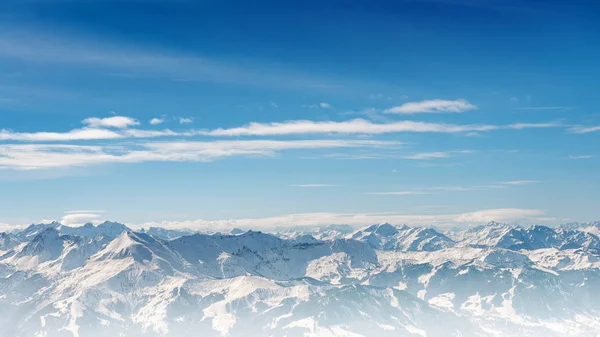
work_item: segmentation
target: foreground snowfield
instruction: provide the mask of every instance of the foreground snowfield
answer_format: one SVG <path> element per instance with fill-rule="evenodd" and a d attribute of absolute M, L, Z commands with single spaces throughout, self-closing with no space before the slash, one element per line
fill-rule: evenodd
<path fill-rule="evenodd" d="M 494 223 L 466 230 L 443 233 L 434 229 L 383 224 L 356 230 L 341 225 L 319 229 L 298 229 L 275 233 L 235 230 L 228 234 L 203 234 L 154 228 L 137 232 L 117 223 L 107 222 L 97 226 L 67 227 L 57 223 L 33 225 L 21 232 L 0 234 L 0 327 L 1 337 L 228 336 L 600 336 L 600 239 L 597 235 L 600 224 L 574 224 L 553 228 L 538 226 L 524 228 Z"/>

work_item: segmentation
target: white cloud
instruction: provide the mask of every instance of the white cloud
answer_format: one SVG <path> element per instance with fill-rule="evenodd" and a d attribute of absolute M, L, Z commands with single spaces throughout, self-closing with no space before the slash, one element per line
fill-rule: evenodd
<path fill-rule="evenodd" d="M 306 120 L 299 120 L 283 122 L 267 123 L 258 123 L 254 122 L 244 126 L 226 129 L 221 128 L 207 131 L 198 131 L 198 134 L 212 136 L 262 136 L 304 134 L 331 133 L 360 134 L 377 134 L 407 132 L 418 132 L 447 133 L 480 132 L 505 129 L 545 128 L 558 126 L 557 124 L 551 123 L 537 123 L 501 125 L 470 124 L 464 125 L 430 123 L 426 122 L 403 121 L 390 123 L 382 123 L 378 124 L 362 119 L 355 119 L 341 122 L 329 121 L 318 122 Z"/>
<path fill-rule="evenodd" d="M 81 122 L 89 127 L 96 128 L 104 127 L 117 128 L 126 128 L 130 126 L 139 125 L 138 121 L 132 118 L 123 116 L 111 116 L 113 117 L 99 118 L 94 117 L 85 119 Z"/>
<path fill-rule="evenodd" d="M 453 100 L 447 100 L 435 99 L 433 100 L 426 100 L 418 102 L 410 102 L 391 108 L 385 110 L 384 113 L 406 114 L 429 113 L 457 113 L 477 109 L 476 106 L 463 99 Z"/>
<path fill-rule="evenodd" d="M 403 154 L 396 151 L 390 152 L 380 152 L 376 153 L 372 152 L 356 153 L 333 153 L 309 157 L 310 159 L 321 158 L 345 160 L 368 160 L 391 159 L 425 160 L 449 158 L 456 154 L 461 154 L 472 153 L 472 150 L 453 150 L 455 151 L 437 152 L 429 152 L 409 154 Z"/>
<path fill-rule="evenodd" d="M 161 118 L 153 118 L 148 122 L 152 125 L 155 125 L 162 124 L 165 120 Z"/>
<path fill-rule="evenodd" d="M 480 223 L 493 221 L 504 222 L 529 222 L 550 221 L 554 220 L 550 218 L 540 218 L 545 212 L 540 210 L 532 209 L 521 209 L 515 208 L 513 209 L 495 209 L 479 211 L 462 214 L 456 217 L 455 221 L 459 223 Z"/>
<path fill-rule="evenodd" d="M 193 119 L 191 118 L 189 118 L 179 117 L 179 123 L 182 124 L 188 124 L 193 123 Z"/>
<path fill-rule="evenodd" d="M 590 159 L 595 157 L 591 155 L 590 155 L 572 155 L 567 158 L 572 159 Z"/>
<path fill-rule="evenodd" d="M 64 225 L 69 226 L 81 226 L 87 223 L 99 223 L 100 215 L 92 213 L 74 213 L 72 214 L 67 214 L 63 216 L 60 222 Z"/>
<path fill-rule="evenodd" d="M 332 133 L 355 134 L 379 134 L 408 132 L 427 133 L 448 133 L 479 132 L 507 129 L 546 128 L 562 126 L 557 123 L 524 123 L 505 125 L 468 124 L 462 125 L 406 121 L 387 123 L 375 123 L 362 119 L 356 119 L 340 122 L 329 121 L 319 122 L 304 120 L 290 121 L 278 123 L 251 123 L 245 126 L 227 129 L 201 130 L 193 130 L 177 132 L 168 129 L 160 130 L 151 130 L 120 128 L 126 124 L 121 121 L 110 120 L 113 116 L 102 120 L 88 121 L 90 126 L 110 125 L 122 129 L 118 130 L 111 130 L 95 127 L 89 127 L 61 132 L 16 132 L 4 129 L 0 130 L 0 140 L 33 141 L 47 142 L 52 141 L 103 140 L 125 138 L 140 138 L 171 137 L 178 136 L 182 137 L 205 136 L 263 136 L 301 134 L 317 134 Z M 190 123 L 192 119 L 180 118 L 181 123 Z"/>
<path fill-rule="evenodd" d="M 431 152 L 427 153 L 419 153 L 411 155 L 405 156 L 404 158 L 406 159 L 421 160 L 433 159 L 446 158 L 450 157 L 450 153 L 448 152 Z"/>
<path fill-rule="evenodd" d="M 31 142 L 75 141 L 84 140 L 103 140 L 127 138 L 148 138 L 174 136 L 192 136 L 196 133 L 190 132 L 174 132 L 168 129 L 162 130 L 125 129 L 116 131 L 96 128 L 85 128 L 81 129 L 76 129 L 65 132 L 37 132 L 29 133 L 15 132 L 8 130 L 0 130 L 0 140 L 26 141 Z"/>
<path fill-rule="evenodd" d="M 292 140 L 288 141 L 270 140 L 263 140 L 235 141 L 179 142 L 149 142 L 137 144 L 133 147 L 117 146 L 95 146 L 52 144 L 8 144 L 0 145 L 0 169 L 5 168 L 23 170 L 91 165 L 106 163 L 133 163 L 153 161 L 174 161 L 207 162 L 233 156 L 271 156 L 286 150 L 316 149 L 325 148 L 366 148 L 394 146 L 398 144 L 393 142 L 366 140 Z"/>
<path fill-rule="evenodd" d="M 320 104 L 319 102 L 319 107 L 326 109 L 328 109 L 332 107 L 329 103 L 325 102 L 321 102 Z"/>
<path fill-rule="evenodd" d="M 151 130 L 131 129 L 127 129 L 120 132 L 123 138 L 154 138 L 158 137 L 179 136 L 191 136 L 194 134 L 190 132 L 175 132 L 168 129 L 160 130 Z"/>
<path fill-rule="evenodd" d="M 13 225 L 5 223 L 0 222 L 0 232 L 8 232 L 17 229 L 23 228 L 26 226 L 22 225 Z"/>
<path fill-rule="evenodd" d="M 568 109 L 571 107 L 565 106 L 546 106 L 544 107 L 531 107 L 517 108 L 513 110 L 555 110 Z"/>
<path fill-rule="evenodd" d="M 568 130 L 570 133 L 581 134 L 587 133 L 600 131 L 600 126 L 585 127 L 583 126 L 576 126 L 568 129 Z"/>
<path fill-rule="evenodd" d="M 65 212 L 65 214 L 69 214 L 86 213 L 103 213 L 106 211 L 102 210 L 71 210 L 73 211 L 69 211 Z"/>
<path fill-rule="evenodd" d="M 562 126 L 562 123 L 558 122 L 549 122 L 547 123 L 516 123 L 506 126 L 506 128 L 511 129 L 516 129 L 516 130 L 532 128 L 547 128 L 558 127 Z"/>
<path fill-rule="evenodd" d="M 416 195 L 431 194 L 430 192 L 414 190 L 412 191 L 402 191 L 382 192 L 373 192 L 367 193 L 365 194 L 374 195 Z"/>
<path fill-rule="evenodd" d="M 0 140 L 32 141 L 63 141 L 86 140 L 111 139 L 123 138 L 124 136 L 120 133 L 109 130 L 90 128 L 84 128 L 82 129 L 76 129 L 65 132 L 45 132 L 23 133 L 6 130 L 0 130 Z"/>
<path fill-rule="evenodd" d="M 325 184 L 299 184 L 295 185 L 289 185 L 293 187 L 311 188 L 328 187 L 337 187 L 337 185 Z"/>
<path fill-rule="evenodd" d="M 444 226 L 464 225 L 486 223 L 492 221 L 504 222 L 535 223 L 555 220 L 550 218 L 542 218 L 545 212 L 541 210 L 513 208 L 481 210 L 473 212 L 452 214 L 416 214 L 412 215 L 392 212 L 384 213 L 312 213 L 290 214 L 271 217 L 246 219 L 214 220 L 166 221 L 146 223 L 132 226 L 139 227 L 160 226 L 166 228 L 179 229 L 183 228 L 196 229 L 230 229 L 236 227 L 258 229 L 266 229 L 278 227 L 303 226 L 320 226 L 334 224 L 345 224 L 361 226 L 387 222 L 397 224 Z"/>
<path fill-rule="evenodd" d="M 422 188 L 406 191 L 394 192 L 376 192 L 368 193 L 366 194 L 379 195 L 404 195 L 431 194 L 431 191 L 456 191 L 454 192 L 471 191 L 494 189 L 503 189 L 509 186 L 523 185 L 528 184 L 536 183 L 539 181 L 527 180 L 522 180 L 520 181 L 514 181 L 502 182 L 494 184 L 486 185 L 460 186 L 440 186 L 436 187 Z"/>
<path fill-rule="evenodd" d="M 503 182 L 500 184 L 511 185 L 522 185 L 529 184 L 538 183 L 538 181 L 530 180 L 521 180 L 517 181 L 511 181 Z"/>
<path fill-rule="evenodd" d="M 429 189 L 431 190 L 446 191 L 472 191 L 477 190 L 494 189 L 498 189 L 505 188 L 504 186 L 500 185 L 480 185 L 478 186 L 447 186 L 433 187 Z"/>

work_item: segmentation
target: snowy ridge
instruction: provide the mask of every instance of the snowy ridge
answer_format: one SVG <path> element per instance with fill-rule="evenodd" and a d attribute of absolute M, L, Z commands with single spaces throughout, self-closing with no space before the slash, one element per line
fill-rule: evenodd
<path fill-rule="evenodd" d="M 220 336 L 600 336 L 600 257 L 597 236 L 583 226 L 566 225 L 555 228 L 536 226 L 526 228 L 496 223 L 446 234 L 431 228 L 379 224 L 352 231 L 344 225 L 270 233 L 237 230 L 226 233 L 196 233 L 155 228 L 136 232 L 119 223 L 107 222 L 96 226 L 68 227 L 57 223 L 33 225 L 18 233 L 4 233 L 0 238 L 6 253 L 0 257 L 0 329 L 6 337 L 40 337 L 176 336 L 189 335 Z"/>
<path fill-rule="evenodd" d="M 432 228 L 418 227 L 410 227 L 406 226 L 398 227 L 386 223 L 384 224 L 374 225 L 356 232 L 349 237 L 354 239 L 369 243 L 373 248 L 377 249 L 397 251 L 433 251 L 453 247 L 455 242 L 443 234 Z"/>

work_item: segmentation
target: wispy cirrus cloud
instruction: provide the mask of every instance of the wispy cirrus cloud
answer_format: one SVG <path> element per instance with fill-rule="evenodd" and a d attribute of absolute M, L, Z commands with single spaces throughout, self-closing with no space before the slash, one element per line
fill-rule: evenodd
<path fill-rule="evenodd" d="M 228 141 L 151 142 L 130 145 L 99 146 L 56 144 L 0 144 L 0 169 L 32 170 L 34 169 L 83 166 L 110 163 L 133 163 L 157 161 L 190 162 L 208 162 L 234 156 L 271 156 L 286 150 L 327 149 L 336 148 L 370 148 L 396 146 L 395 142 L 367 140 L 255 140 L 241 141 L 234 140 Z"/>
<path fill-rule="evenodd" d="M 18 132 L 4 129 L 0 130 L 0 140 L 27 141 L 31 142 L 93 140 L 101 140 L 127 138 L 134 138 L 211 136 L 217 137 L 256 136 L 315 134 L 337 133 L 344 134 L 378 134 L 412 132 L 419 133 L 457 133 L 484 132 L 496 130 L 517 130 L 533 128 L 546 128 L 561 127 L 560 123 L 553 122 L 543 123 L 518 123 L 506 125 L 466 124 L 447 124 L 407 121 L 376 123 L 362 119 L 355 119 L 341 122 L 331 121 L 318 122 L 307 120 L 301 120 L 267 123 L 251 123 L 244 126 L 225 129 L 173 131 L 169 129 L 159 130 L 150 130 L 129 128 L 139 124 L 137 120 L 124 116 L 113 116 L 105 118 L 90 117 L 82 121 L 87 127 L 60 132 Z M 188 124 L 194 121 L 190 118 L 177 117 L 180 124 Z M 154 118 L 149 123 L 157 126 L 165 120 Z"/>
<path fill-rule="evenodd" d="M 192 132 L 175 132 L 167 129 L 163 130 L 152 130 L 134 129 L 128 127 L 139 125 L 139 121 L 130 117 L 122 116 L 113 116 L 104 118 L 90 117 L 81 121 L 87 127 L 60 132 L 50 132 L 46 131 L 34 132 L 18 132 L 4 129 L 0 130 L 0 141 L 16 141 L 39 142 L 70 141 L 95 140 L 104 140 L 128 138 L 146 138 L 176 136 L 192 136 L 196 134 Z M 162 123 L 162 120 L 155 118 L 150 121 L 150 124 L 156 125 Z"/>
<path fill-rule="evenodd" d="M 484 185 L 456 186 L 441 186 L 415 189 L 403 191 L 370 192 L 365 194 L 376 195 L 413 195 L 426 194 L 439 193 L 440 191 L 449 192 L 478 191 L 478 190 L 503 189 L 512 186 L 523 185 L 536 183 L 539 181 L 527 180 L 522 180 L 518 181 L 512 181 L 502 182 Z"/>
<path fill-rule="evenodd" d="M 568 132 L 576 134 L 582 134 L 600 131 L 600 126 L 574 126 L 567 129 Z"/>
<path fill-rule="evenodd" d="M 113 139 L 124 138 L 123 134 L 115 131 L 103 129 L 91 128 L 84 128 L 80 129 L 75 129 L 64 132 L 15 132 L 8 130 L 0 130 L 0 140 L 31 141 L 63 141 L 86 140 Z"/>
<path fill-rule="evenodd" d="M 582 159 L 590 159 L 595 157 L 592 155 L 572 155 L 567 158 L 569 159 L 575 159 L 573 160 Z"/>
<path fill-rule="evenodd" d="M 227 83 L 233 83 L 237 85 L 256 86 L 274 88 L 301 88 L 321 91 L 328 88 L 342 88 L 344 83 L 316 76 L 310 76 L 287 69 L 277 68 L 270 64 L 251 64 L 247 62 L 230 62 L 165 50 L 146 49 L 117 43 L 113 41 L 100 41 L 96 39 L 88 39 L 50 31 L 7 29 L 1 26 L 0 33 L 0 59 L 15 60 L 39 64 L 68 67 L 73 66 L 88 66 L 105 74 L 117 74 L 124 78 L 159 78 L 173 81 Z M 361 84 L 356 80 L 356 86 Z"/>
<path fill-rule="evenodd" d="M 381 192 L 371 192 L 365 194 L 372 195 L 415 195 L 432 194 L 432 192 L 430 192 L 419 190 L 411 190 L 407 191 L 401 191 Z"/>
<path fill-rule="evenodd" d="M 191 133 L 183 132 L 175 132 L 167 129 L 163 130 L 146 130 L 134 129 L 112 130 L 93 128 L 82 128 L 80 129 L 75 129 L 64 132 L 16 132 L 8 130 L 0 130 L 0 139 L 5 141 L 10 140 L 14 141 L 37 142 L 77 141 L 86 140 L 104 140 L 130 138 L 148 138 L 174 136 L 191 136 Z"/>
<path fill-rule="evenodd" d="M 65 212 L 65 214 L 69 214 L 84 213 L 103 213 L 106 211 L 102 210 L 73 210 Z"/>
<path fill-rule="evenodd" d="M 452 150 L 450 151 L 424 152 L 411 154 L 407 155 L 402 155 L 398 157 L 399 159 L 420 160 L 443 159 L 452 157 L 458 154 L 468 154 L 476 152 L 472 150 Z"/>
<path fill-rule="evenodd" d="M 516 108 L 512 110 L 520 110 L 524 111 L 531 110 L 559 110 L 568 109 L 571 107 L 567 106 L 542 106 L 538 107 L 530 107 Z"/>
<path fill-rule="evenodd" d="M 403 157 L 404 159 L 421 160 L 433 159 L 446 158 L 450 157 L 451 153 L 452 152 L 430 152 L 426 153 L 419 153 L 411 155 L 408 155 Z"/>
<path fill-rule="evenodd" d="M 471 150 L 457 150 L 445 151 L 431 152 L 403 153 L 399 153 L 397 149 L 392 150 L 394 151 L 380 151 L 376 153 L 370 152 L 358 153 L 332 153 L 316 156 L 306 158 L 309 159 L 323 158 L 328 159 L 351 160 L 369 160 L 392 159 L 421 160 L 430 160 L 450 158 L 455 156 L 457 154 L 466 154 L 476 152 Z"/>
<path fill-rule="evenodd" d="M 532 129 L 560 127 L 564 125 L 563 124 L 559 122 L 547 122 L 545 123 L 514 123 L 506 126 L 507 129 L 513 129 L 518 130 L 523 129 L 527 129 L 534 128 Z"/>
<path fill-rule="evenodd" d="M 519 180 L 517 181 L 510 181 L 502 182 L 499 184 L 510 185 L 522 185 L 538 183 L 540 181 L 530 180 Z"/>
<path fill-rule="evenodd" d="M 283 122 L 265 123 L 251 123 L 244 126 L 225 129 L 221 128 L 212 130 L 201 130 L 197 132 L 202 135 L 223 137 L 228 136 L 262 136 L 331 133 L 358 134 L 378 134 L 407 132 L 426 133 L 449 133 L 482 132 L 505 129 L 547 128 L 561 126 L 557 123 L 520 123 L 505 125 L 469 124 L 460 125 L 409 121 L 405 121 L 386 123 L 375 123 L 362 119 L 355 119 L 341 122 L 329 121 L 318 122 L 307 120 L 299 120 Z"/>
<path fill-rule="evenodd" d="M 453 100 L 447 100 L 436 99 L 432 100 L 426 100 L 418 102 L 408 102 L 401 105 L 384 110 L 384 113 L 397 114 L 407 114 L 430 113 L 457 113 L 477 109 L 476 106 L 463 99 Z"/>

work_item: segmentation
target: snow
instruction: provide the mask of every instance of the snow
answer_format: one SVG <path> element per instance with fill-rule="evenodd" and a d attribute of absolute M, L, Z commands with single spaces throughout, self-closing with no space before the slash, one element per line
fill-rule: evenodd
<path fill-rule="evenodd" d="M 9 337 L 44 336 L 104 337 L 113 336 L 179 336 L 191 331 L 200 335 L 238 336 L 245 335 L 363 336 L 382 334 L 440 336 L 444 332 L 476 331 L 472 335 L 516 336 L 525 335 L 572 336 L 600 335 L 600 287 L 600 253 L 595 248 L 597 237 L 589 231 L 579 231 L 577 227 L 552 228 L 541 226 L 525 228 L 495 223 L 452 233 L 452 239 L 431 228 L 379 224 L 350 232 L 346 227 L 281 232 L 276 235 L 252 231 L 238 231 L 234 234 L 173 232 L 156 228 L 143 232 L 135 232 L 118 223 L 73 228 L 55 224 L 32 225 L 19 234 L 0 236 L 7 244 L 0 259 L 0 325 Z M 18 335 L 11 330 L 13 325 L 23 331 Z M 12 323 L 6 317 L 17 317 Z"/>
<path fill-rule="evenodd" d="M 411 325 L 406 325 L 405 328 L 408 332 L 413 334 L 417 334 L 423 337 L 427 337 L 427 333 L 424 330 L 420 329 L 417 328 Z"/>
<path fill-rule="evenodd" d="M 453 293 L 443 293 L 428 300 L 428 303 L 433 306 L 450 311 L 454 310 L 454 305 L 452 302 L 454 299 L 456 295 Z"/>

